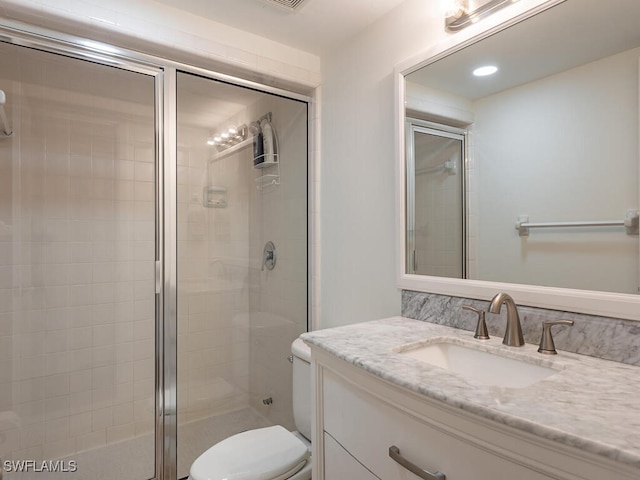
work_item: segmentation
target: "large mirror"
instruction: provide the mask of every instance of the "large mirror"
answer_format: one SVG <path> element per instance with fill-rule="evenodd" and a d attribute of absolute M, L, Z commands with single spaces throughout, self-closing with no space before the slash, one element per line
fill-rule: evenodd
<path fill-rule="evenodd" d="M 609 300 L 635 305 L 639 291 L 640 253 L 638 232 L 639 182 L 640 1 L 634 0 L 567 0 L 465 47 L 422 62 L 422 69 L 405 69 L 404 100 L 404 143 L 402 245 L 401 287 L 420 285 L 420 275 L 446 293 L 473 291 L 450 287 L 468 281 L 486 291 L 509 285 L 538 299 L 530 303 L 543 303 L 535 293 L 553 293 L 555 297 L 574 297 L 570 302 L 559 301 L 558 306 L 580 311 L 580 303 L 598 305 L 588 311 L 614 314 L 617 307 L 601 306 Z M 497 67 L 495 73 L 478 77 L 472 73 L 480 67 Z M 621 314 L 617 315 L 640 319 L 640 314 Z M 528 286 L 550 287 L 548 292 Z"/>

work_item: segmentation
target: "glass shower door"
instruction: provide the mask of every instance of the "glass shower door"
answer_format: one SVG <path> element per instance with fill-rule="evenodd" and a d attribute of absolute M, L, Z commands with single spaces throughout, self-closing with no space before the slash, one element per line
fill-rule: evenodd
<path fill-rule="evenodd" d="M 52 478 L 105 479 L 140 480 L 175 476 L 174 394 L 178 399 L 178 478 L 186 477 L 191 461 L 214 443 L 240 431 L 278 423 L 293 430 L 290 343 L 307 328 L 307 101 L 267 87 L 270 93 L 180 72 L 173 66 L 149 67 L 155 60 L 124 52 L 117 58 L 91 47 L 89 52 L 41 37 L 24 35 L 8 28 L 0 41 L 0 89 L 7 97 L 3 109 L 13 135 L 0 135 L 0 460 L 2 479 Z M 173 148 L 177 133 L 177 163 L 173 163 Z M 177 132 L 173 127 L 177 102 Z"/>
<path fill-rule="evenodd" d="M 291 396 L 292 367 L 288 360 L 291 342 L 307 329 L 307 103 L 179 71 L 177 81 L 177 164 L 178 350 L 177 354 L 178 478 L 187 477 L 192 462 L 213 444 L 241 431 L 278 424 L 294 430 Z M 275 245 L 275 254 L 269 254 L 268 241 Z"/>
<path fill-rule="evenodd" d="M 155 299 L 156 217 L 155 88 L 153 76 L 0 42 L 0 89 L 6 93 L 5 111 L 14 135 L 0 137 L 0 454 L 5 479 L 30 478 L 22 473 L 34 471 L 34 478 L 68 478 L 69 474 L 38 473 L 75 471 L 73 478 L 93 480 L 106 479 L 144 480 L 155 476 L 156 426 L 156 322 Z"/>

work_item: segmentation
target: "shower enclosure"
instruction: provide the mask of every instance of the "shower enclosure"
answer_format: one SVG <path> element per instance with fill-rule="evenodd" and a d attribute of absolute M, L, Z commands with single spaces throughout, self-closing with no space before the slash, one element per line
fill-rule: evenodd
<path fill-rule="evenodd" d="M 276 424 L 292 429 L 290 342 L 307 328 L 307 174 L 308 98 L 157 58 L 104 47 L 82 48 L 82 40 L 60 36 L 56 42 L 6 26 L 0 44 L 0 89 L 4 93 L 3 120 L 0 130 L 0 470 L 2 478 L 167 479 L 186 478 L 191 461 L 214 443 L 243 430 Z"/>
<path fill-rule="evenodd" d="M 291 365 L 288 360 L 291 342 L 307 328 L 306 193 L 307 107 L 305 103 L 186 73 L 178 72 L 177 79 L 178 319 L 178 378 L 178 477 L 186 476 L 193 460 L 208 447 L 234 433 L 277 423 L 294 430 L 291 397 Z M 249 131 L 249 124 L 268 116 L 279 150 L 254 168 L 254 136 Z M 263 255 L 266 242 L 275 244 L 275 266 Z"/>
<path fill-rule="evenodd" d="M 406 271 L 414 274 L 460 278 L 465 278 L 467 263 L 466 246 L 463 241 L 465 228 L 464 177 L 464 165 L 465 137 L 462 130 L 413 119 L 406 121 L 407 169 L 406 177 L 407 195 L 407 246 Z"/>

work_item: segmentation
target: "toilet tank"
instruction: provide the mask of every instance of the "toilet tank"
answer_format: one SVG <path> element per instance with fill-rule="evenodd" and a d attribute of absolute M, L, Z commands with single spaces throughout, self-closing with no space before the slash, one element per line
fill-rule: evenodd
<path fill-rule="evenodd" d="M 311 440 L 311 367 L 310 365 L 311 357 L 310 347 L 305 344 L 302 340 L 298 338 L 292 344 L 291 350 L 293 357 L 293 407 L 294 419 L 297 430 L 309 440 Z"/>

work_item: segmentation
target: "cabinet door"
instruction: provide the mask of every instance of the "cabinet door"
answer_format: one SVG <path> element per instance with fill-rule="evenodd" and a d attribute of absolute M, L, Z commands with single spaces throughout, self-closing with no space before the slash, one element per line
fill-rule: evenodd
<path fill-rule="evenodd" d="M 325 438 L 332 438 L 361 464 L 378 477 L 387 480 L 418 480 L 420 478 L 389 457 L 389 447 L 396 446 L 404 458 L 418 467 L 433 473 L 440 471 L 446 475 L 447 480 L 494 480 L 498 479 L 521 480 L 546 480 L 568 478 L 563 476 L 551 476 L 523 465 L 520 459 L 491 453 L 485 445 L 480 445 L 440 430 L 422 420 L 403 411 L 344 381 L 326 370 L 323 376 L 324 418 Z M 327 477 L 326 480 L 347 480 L 349 476 Z M 330 465 L 331 461 L 327 457 L 324 465 Z"/>
<path fill-rule="evenodd" d="M 334 439 L 326 433 L 324 434 L 325 472 L 325 480 L 380 480 L 355 459 Z"/>

